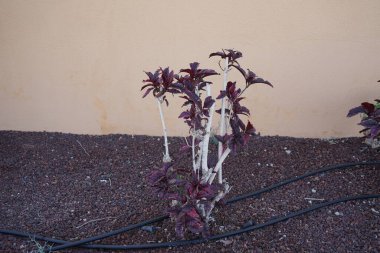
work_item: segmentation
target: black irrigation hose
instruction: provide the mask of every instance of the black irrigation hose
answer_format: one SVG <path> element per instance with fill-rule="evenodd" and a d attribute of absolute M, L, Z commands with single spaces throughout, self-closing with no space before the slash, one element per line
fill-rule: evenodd
<path fill-rule="evenodd" d="M 226 201 L 226 203 L 230 204 L 247 198 L 258 196 L 263 193 L 268 192 L 272 190 L 280 187 L 308 177 L 323 173 L 329 171 L 341 169 L 347 169 L 356 166 L 357 166 L 380 165 L 380 161 L 370 161 L 366 162 L 359 162 L 347 163 L 336 165 L 329 166 L 321 168 L 321 169 L 303 174 L 304 175 L 294 177 L 272 185 L 268 187 L 263 188 L 257 191 L 252 193 L 248 193 L 237 196 Z"/>
<path fill-rule="evenodd" d="M 284 216 L 269 220 L 267 222 L 248 227 L 212 236 L 206 239 L 204 238 L 189 240 L 171 241 L 173 242 L 155 243 L 144 244 L 126 245 L 82 245 L 88 248 L 100 249 L 121 250 L 132 250 L 153 249 L 174 247 L 185 246 L 213 241 L 249 232 L 285 221 L 292 218 L 308 213 L 321 208 L 344 202 L 356 200 L 362 200 L 376 198 L 380 198 L 380 194 L 370 194 L 372 195 L 351 196 L 338 199 L 327 202 L 322 203 L 312 206 L 308 208 L 296 211 Z M 59 243 L 61 243 L 65 241 L 36 236 L 35 239 L 40 239 L 48 241 L 53 241 Z M 25 236 L 25 234 L 17 232 L 17 234 L 7 232 L 7 234 L 11 234 L 16 235 Z M 59 250 L 54 247 L 50 250 L 52 251 Z M 1 234 L 4 230 L 0 230 Z"/>
<path fill-rule="evenodd" d="M 54 250 L 58 250 L 63 249 L 79 246 L 87 248 L 97 248 L 92 245 L 82 245 L 87 243 L 106 238 L 122 233 L 144 226 L 158 222 L 169 218 L 168 214 L 158 217 L 135 224 L 129 225 L 120 229 L 116 230 L 100 235 L 88 238 L 78 241 L 73 241 L 73 242 L 62 240 L 46 237 L 40 235 L 29 233 L 22 232 L 11 230 L 4 230 L 0 229 L 0 234 L 13 235 L 23 237 L 27 237 L 35 239 L 53 243 L 62 244 L 61 246 L 56 246 Z"/>
<path fill-rule="evenodd" d="M 124 228 L 93 237 L 84 239 L 79 241 L 71 242 L 49 238 L 37 235 L 15 231 L 9 230 L 0 230 L 0 234 L 5 234 L 28 237 L 32 237 L 36 239 L 62 244 L 51 249 L 55 250 L 78 246 L 89 248 L 98 248 L 99 245 L 83 245 L 83 244 L 102 239 L 116 235 L 137 228 L 157 222 L 161 221 L 169 217 L 167 215 L 158 217 L 139 223 L 128 226 Z M 305 178 L 311 176 L 321 173 L 337 169 L 343 169 L 355 166 L 375 165 L 380 164 L 380 161 L 372 161 L 368 162 L 349 163 L 326 167 L 316 171 L 307 173 L 301 176 L 298 176 L 278 183 L 255 192 L 241 195 L 226 201 L 226 204 L 231 204 L 244 199 L 251 197 L 257 196 L 261 194 L 282 186 Z"/>
<path fill-rule="evenodd" d="M 360 200 L 372 198 L 380 198 L 380 194 L 374 194 L 370 195 L 352 196 L 339 199 L 315 205 L 311 207 L 297 211 L 281 217 L 259 224 L 249 227 L 212 236 L 206 239 L 204 238 L 189 240 L 183 240 L 170 242 L 158 243 L 143 244 L 131 245 L 103 245 L 102 247 L 98 247 L 98 249 L 128 250 L 133 249 L 151 249 L 164 248 L 184 246 L 203 243 L 206 242 L 213 241 L 229 237 L 238 235 L 244 233 L 249 232 L 275 224 L 280 222 L 285 221 L 291 218 L 305 214 L 315 210 L 335 204 L 348 201 L 355 200 Z M 54 248 L 51 249 L 54 250 Z"/>
<path fill-rule="evenodd" d="M 325 167 L 315 171 L 307 173 L 303 175 L 294 177 L 286 180 L 252 193 L 243 194 L 231 199 L 227 200 L 225 204 L 231 204 L 244 199 L 252 197 L 257 196 L 265 192 L 268 192 L 272 190 L 280 187 L 287 184 L 321 173 L 333 170 L 353 167 L 354 166 L 360 166 L 380 164 L 380 161 L 372 161 L 368 162 L 360 162 L 348 163 Z M 134 228 L 142 227 L 143 226 L 166 219 L 170 216 L 162 216 L 157 218 L 157 220 L 150 223 L 145 222 L 136 224 L 114 231 L 109 232 L 102 235 L 97 236 L 84 239 L 83 240 L 75 241 L 62 245 L 54 247 L 53 250 L 63 249 L 77 246 L 116 235 L 120 233 L 128 231 Z"/>

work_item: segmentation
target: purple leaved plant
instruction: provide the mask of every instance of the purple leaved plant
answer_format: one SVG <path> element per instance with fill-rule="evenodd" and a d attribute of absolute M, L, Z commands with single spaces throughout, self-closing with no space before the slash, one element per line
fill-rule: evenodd
<path fill-rule="evenodd" d="M 208 229 L 212 211 L 217 204 L 223 202 L 224 198 L 231 188 L 228 183 L 222 176 L 222 164 L 230 153 L 236 153 L 247 144 L 251 136 L 255 134 L 255 129 L 250 121 L 245 122 L 244 117 L 250 117 L 250 111 L 242 104 L 244 91 L 253 84 L 263 83 L 273 87 L 271 83 L 259 77 L 250 70 L 244 70 L 240 65 L 237 60 L 242 57 L 242 53 L 231 49 L 225 49 L 220 52 L 212 53 L 209 57 L 219 57 L 224 60 L 223 77 L 223 85 L 218 96 L 214 99 L 211 94 L 211 87 L 215 86 L 206 78 L 219 74 L 213 69 L 201 69 L 198 62 L 190 63 L 189 68 L 182 69 L 176 74 L 168 68 L 160 68 L 153 72 L 145 72 L 149 78 L 145 80 L 141 90 L 145 90 L 143 97 L 151 93 L 157 101 L 164 134 L 164 141 L 165 151 L 163 159 L 163 166 L 150 172 L 146 178 L 147 182 L 152 188 L 155 194 L 160 198 L 169 202 L 167 211 L 172 219 L 176 222 L 176 234 L 184 238 L 186 231 L 206 236 L 210 235 Z M 181 153 L 189 152 L 192 159 L 192 169 L 175 169 L 172 159 L 169 155 L 169 151 L 167 139 L 167 132 L 161 104 L 165 102 L 169 106 L 166 93 L 176 94 L 184 101 L 182 105 L 183 111 L 179 116 L 189 127 L 189 136 L 185 138 L 185 145 L 179 149 Z M 242 75 L 245 81 L 243 89 L 238 87 L 236 82 L 228 82 L 228 72 L 236 68 Z M 211 128 L 215 112 L 220 114 L 219 129 L 218 133 L 214 133 Z M 218 155 L 209 154 L 209 147 L 210 139 L 216 140 L 218 144 Z M 216 110 L 215 106 L 219 100 L 222 108 Z M 219 180 L 213 182 L 217 174 Z"/>
<path fill-rule="evenodd" d="M 169 103 L 166 97 L 166 93 L 176 94 L 181 92 L 174 84 L 175 79 L 174 78 L 174 71 L 170 71 L 168 67 L 164 69 L 161 68 L 157 69 L 154 73 L 150 72 L 145 72 L 148 77 L 148 79 L 142 81 L 147 84 L 142 86 L 141 90 L 146 89 L 143 98 L 147 96 L 151 91 L 153 95 L 156 98 L 158 106 L 163 130 L 164 138 L 165 154 L 164 152 L 163 162 L 167 163 L 171 162 L 171 158 L 169 152 L 169 148 L 167 138 L 167 129 L 165 124 L 163 112 L 161 103 L 165 102 L 168 107 Z"/>
<path fill-rule="evenodd" d="M 379 136 L 380 138 L 380 98 L 375 100 L 376 103 L 363 102 L 360 106 L 355 107 L 349 110 L 347 117 L 352 117 L 358 114 L 362 114 L 361 121 L 358 125 L 360 125 L 364 128 L 359 132 L 363 133 L 366 138 L 366 143 L 370 145 L 374 148 L 380 147 Z"/>

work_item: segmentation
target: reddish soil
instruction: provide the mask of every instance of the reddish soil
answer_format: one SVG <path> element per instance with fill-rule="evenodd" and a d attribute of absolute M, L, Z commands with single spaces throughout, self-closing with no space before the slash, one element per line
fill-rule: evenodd
<path fill-rule="evenodd" d="M 55 133 L 0 131 L 0 228 L 31 232 L 51 237 L 73 241 L 113 230 L 163 214 L 165 205 L 153 196 L 143 177 L 155 166 L 161 166 L 163 138 L 158 137 L 119 135 L 96 136 Z M 380 252 L 380 199 L 371 199 L 344 203 L 321 209 L 260 230 L 219 241 L 179 248 L 161 249 L 154 252 L 352 252 Z M 283 137 L 276 136 L 255 138 L 244 151 L 234 156 L 228 157 L 224 167 L 224 175 L 233 187 L 228 197 L 253 191 L 291 177 L 315 170 L 322 166 L 359 161 L 380 160 L 380 152 L 367 147 L 361 138 L 349 138 L 326 140 Z M 321 202 L 347 196 L 380 193 L 380 166 L 367 166 L 317 175 L 263 194 L 259 198 L 245 200 L 214 211 L 215 222 L 211 224 L 213 234 L 237 229 L 250 220 L 259 223 Z M 97 242 L 104 244 L 131 244 L 170 241 L 176 240 L 173 223 L 169 220 L 155 224 L 159 229 L 153 233 L 139 229 Z M 30 252 L 37 249 L 31 239 L 0 235 L 0 252 Z M 179 159 L 178 149 L 183 139 L 174 137 L 169 139 L 173 156 L 179 160 L 178 166 L 185 167 L 191 164 L 189 159 Z M 94 250 L 76 248 L 59 252 L 102 252 Z M 323 199 L 310 201 L 306 198 Z"/>

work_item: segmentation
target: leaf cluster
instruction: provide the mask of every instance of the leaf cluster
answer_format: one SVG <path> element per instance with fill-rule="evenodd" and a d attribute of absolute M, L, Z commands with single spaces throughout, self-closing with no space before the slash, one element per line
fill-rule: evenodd
<path fill-rule="evenodd" d="M 151 171 L 146 178 L 147 183 L 150 186 L 160 199 L 166 200 L 172 204 L 168 206 L 167 211 L 172 219 L 176 221 L 176 232 L 178 236 L 183 238 L 186 231 L 207 236 L 208 232 L 208 227 L 204 216 L 199 208 L 201 204 L 204 208 L 203 210 L 207 212 L 211 207 L 210 203 L 217 194 L 220 186 L 218 185 L 211 185 L 208 183 L 202 183 L 196 175 L 185 170 L 179 170 L 174 168 L 172 163 L 164 163 L 162 168 Z"/>
<path fill-rule="evenodd" d="M 349 110 L 347 117 L 351 117 L 356 115 L 358 114 L 362 114 L 361 122 L 357 124 L 365 127 L 359 132 L 363 133 L 366 137 L 371 139 L 378 138 L 380 135 L 380 100 L 376 98 L 375 102 L 375 104 L 367 102 L 363 102 L 360 106 L 355 107 Z"/>

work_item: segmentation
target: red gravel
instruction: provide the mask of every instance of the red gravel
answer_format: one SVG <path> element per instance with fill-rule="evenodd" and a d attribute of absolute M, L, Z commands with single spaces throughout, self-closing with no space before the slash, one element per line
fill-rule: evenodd
<path fill-rule="evenodd" d="M 50 133 L 0 131 L 0 183 L 1 187 L 0 202 L 0 229 L 10 229 L 30 232 L 66 240 L 76 240 L 121 228 L 127 225 L 161 215 L 165 205 L 152 196 L 143 178 L 152 167 L 160 166 L 163 139 L 158 137 L 119 135 L 96 136 Z M 162 249 L 156 252 L 368 252 L 380 252 L 380 199 L 353 201 L 329 207 L 253 232 L 221 241 L 170 250 Z M 226 160 L 224 175 L 233 187 L 228 197 L 253 191 L 291 177 L 326 166 L 346 162 L 380 160 L 380 152 L 366 147 L 360 138 L 348 138 L 328 140 L 281 137 L 255 138 L 246 150 L 235 156 L 231 156 Z M 262 195 L 256 199 L 248 199 L 218 210 L 214 213 L 215 223 L 211 224 L 213 233 L 237 229 L 250 220 L 259 223 L 320 202 L 316 199 L 310 203 L 306 198 L 330 200 L 345 196 L 380 193 L 380 168 L 373 166 L 331 172 L 308 178 Z M 133 244 L 176 240 L 173 224 L 168 220 L 157 224 L 159 230 L 154 233 L 138 230 L 123 234 L 97 242 L 105 244 Z M 30 239 L 0 235 L 0 252 L 30 252 L 37 247 Z M 182 138 L 169 138 L 173 155 L 182 167 L 190 165 L 190 160 L 177 158 Z M 100 252 L 100 251 L 77 248 L 60 252 Z"/>

